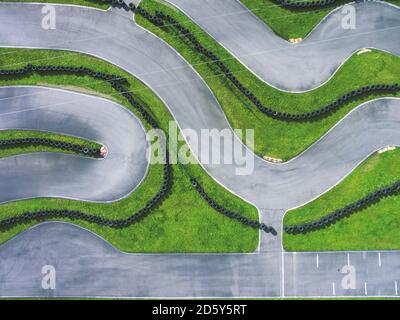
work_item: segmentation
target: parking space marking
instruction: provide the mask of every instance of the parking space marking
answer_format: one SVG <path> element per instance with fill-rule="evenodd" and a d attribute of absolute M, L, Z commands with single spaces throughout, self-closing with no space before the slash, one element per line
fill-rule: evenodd
<path fill-rule="evenodd" d="M 368 295 L 367 285 L 367 281 L 366 283 L 365 281 L 364 286 L 365 295 Z"/>
<path fill-rule="evenodd" d="M 398 293 L 398 288 L 397 281 L 395 281 L 395 294 L 397 297 Z"/>
<path fill-rule="evenodd" d="M 334 297 L 336 295 L 335 288 L 335 284 L 333 281 L 332 286 L 332 291 Z"/>
<path fill-rule="evenodd" d="M 380 268 L 381 266 L 381 254 L 379 251 L 378 256 L 378 264 Z"/>
<path fill-rule="evenodd" d="M 319 268 L 319 254 L 317 254 L 316 257 L 316 267 Z"/>
<path fill-rule="evenodd" d="M 347 263 L 349 267 L 350 265 L 350 256 L 348 252 L 347 254 Z"/>

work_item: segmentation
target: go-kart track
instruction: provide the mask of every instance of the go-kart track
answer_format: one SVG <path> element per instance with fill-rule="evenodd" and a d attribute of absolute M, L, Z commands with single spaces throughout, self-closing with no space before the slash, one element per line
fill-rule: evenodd
<path fill-rule="evenodd" d="M 145 176 L 148 164 L 146 157 L 147 142 L 144 129 L 137 118 L 129 111 L 115 103 L 97 97 L 54 89 L 34 87 L 2 87 L 0 91 L 0 130 L 14 129 L 46 131 L 80 137 L 99 142 L 108 147 L 109 155 L 104 159 L 96 159 L 74 155 L 51 153 L 24 154 L 13 157 L 4 158 L 0 160 L 0 187 L 2 191 L 0 197 L 0 202 L 11 201 L 42 196 L 51 197 L 61 197 L 89 201 L 106 202 L 119 200 L 132 192 Z"/>
<path fill-rule="evenodd" d="M 67 296 L 126 297 L 251 297 L 330 296 L 397 296 L 397 282 L 400 277 L 400 251 L 302 253 L 284 252 L 281 241 L 283 214 L 289 209 L 311 201 L 337 184 L 376 150 L 386 146 L 400 144 L 400 100 L 395 98 L 381 98 L 362 104 L 351 112 L 318 141 L 297 157 L 286 163 L 275 165 L 256 157 L 253 174 L 236 175 L 237 165 L 203 165 L 209 174 L 228 189 L 257 206 L 264 220 L 279 232 L 275 235 L 262 233 L 258 251 L 246 254 L 129 254 L 121 253 L 97 236 L 86 230 L 68 223 L 50 222 L 35 226 L 0 246 L 0 296 Z M 0 89 L 0 129 L 16 128 L 49 131 L 81 137 L 103 143 L 109 150 L 108 158 L 100 160 L 62 154 L 39 153 L 1 159 L 1 190 L 0 201 L 47 196 L 74 198 L 90 201 L 114 201 L 129 194 L 146 174 L 145 150 L 147 146 L 143 129 L 136 118 L 123 107 L 100 98 L 60 90 L 28 87 L 14 87 Z M 41 28 L 41 4 L 0 3 L 0 47 L 60 49 L 86 53 L 113 63 L 143 81 L 163 100 L 181 128 L 202 129 L 231 129 L 215 97 L 202 79 L 176 51 L 152 34 L 137 25 L 125 11 L 115 8 L 105 11 L 76 6 L 57 5 L 57 28 L 51 31 Z M 213 5 L 219 1 L 194 1 L 168 0 L 178 6 L 255 73 L 272 85 L 288 91 L 302 91 L 312 89 L 327 81 L 353 52 L 364 47 L 372 47 L 400 55 L 400 9 L 390 4 L 371 2 L 355 4 L 359 16 L 357 30 L 346 30 L 332 27 L 337 21 L 336 11 L 325 19 L 300 46 L 284 44 L 268 27 L 235 0 L 221 0 L 221 7 Z M 53 291 L 40 289 L 41 266 L 52 263 L 58 270 L 57 289 Z M 357 288 L 346 290 L 341 287 L 342 266 L 351 265 L 357 268 Z M 226 12 L 245 11 L 240 20 L 228 14 L 218 19 L 222 9 Z M 44 171 L 49 182 L 40 182 L 40 188 L 33 184 Z M 58 169 L 66 165 L 69 169 L 66 175 Z M 16 117 L 11 110 L 24 113 L 23 117 Z M 242 35 L 247 25 L 254 31 Z M 244 148 L 239 139 L 235 138 L 234 144 Z M 5 180 L 8 190 L 3 192 Z"/>

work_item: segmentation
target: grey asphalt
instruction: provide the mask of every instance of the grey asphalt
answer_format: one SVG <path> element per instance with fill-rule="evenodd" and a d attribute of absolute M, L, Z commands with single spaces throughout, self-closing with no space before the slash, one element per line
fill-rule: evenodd
<path fill-rule="evenodd" d="M 97 236 L 76 226 L 64 223 L 50 222 L 33 227 L 0 247 L 0 296 L 23 296 L 66 297 L 75 296 L 118 297 L 244 297 L 361 296 L 397 296 L 396 283 L 400 277 L 400 251 L 366 252 L 324 252 L 314 253 L 266 252 L 243 254 L 133 254 L 121 253 Z M 56 290 L 42 289 L 42 268 L 45 264 L 54 266 L 56 273 Z M 347 289 L 341 285 L 346 274 L 341 269 L 349 264 L 354 267 L 355 287 Z"/>
<path fill-rule="evenodd" d="M 280 263 L 288 253 L 282 253 L 280 236 L 273 238 L 263 235 L 260 252 L 255 254 L 211 255 L 133 255 L 128 258 L 123 254 L 109 254 L 111 249 L 97 238 L 79 229 L 53 223 L 45 225 L 44 232 L 41 226 L 23 234 L 2 247 L 3 260 L 10 259 L 3 265 L 3 295 L 23 294 L 38 294 L 36 270 L 45 261 L 56 263 L 61 269 L 61 291 L 52 294 L 69 295 L 188 296 L 283 296 L 287 285 L 284 276 L 287 265 Z M 57 30 L 42 30 L 41 25 L 41 5 L 31 4 L 0 4 L 0 46 L 51 48 L 79 51 L 98 56 L 120 66 L 146 83 L 165 102 L 181 127 L 197 130 L 230 128 L 226 118 L 211 92 L 202 80 L 184 60 L 171 48 L 114 10 L 105 12 L 98 10 L 78 7 L 56 6 Z M 325 136 L 300 156 L 285 164 L 277 165 L 269 164 L 259 158 L 255 158 L 255 169 L 252 175 L 236 175 L 237 165 L 203 165 L 211 175 L 228 188 L 257 205 L 264 217 L 271 220 L 279 233 L 283 211 L 311 200 L 337 183 L 374 151 L 389 144 L 399 144 L 399 99 L 380 99 L 361 106 L 350 114 Z M 383 282 L 395 275 L 396 264 L 392 263 L 382 275 Z M 309 289 L 307 294 L 312 296 L 317 288 L 317 281 L 315 285 L 303 285 Z M 241 143 L 235 138 L 236 153 L 243 151 Z M 18 287 L 10 279 L 21 279 Z M 308 271 L 302 274 L 295 263 L 294 268 L 305 277 Z M 8 269 L 12 265 L 17 266 L 14 273 Z M 369 278 L 368 272 L 362 272 L 361 277 Z M 333 255 L 330 263 L 335 264 L 336 259 Z M 214 152 L 221 153 L 220 147 L 215 148 Z M 67 248 L 70 239 L 74 243 Z M 378 23 L 373 26 L 379 30 Z M 29 244 L 28 250 L 24 243 Z"/>
<path fill-rule="evenodd" d="M 84 138 L 102 143 L 108 150 L 108 156 L 103 160 L 75 155 L 59 153 L 38 153 L 24 154 L 0 159 L 0 202 L 37 197 L 51 197 L 77 199 L 100 202 L 116 201 L 132 192 L 146 175 L 148 164 L 146 156 L 147 144 L 144 129 L 137 118 L 131 112 L 117 104 L 102 98 L 55 89 L 36 87 L 1 87 L 0 92 L 0 130 L 14 129 L 46 131 Z"/>
<path fill-rule="evenodd" d="M 400 8 L 383 2 L 374 2 L 352 3 L 356 10 L 356 29 L 346 29 L 342 28 L 342 20 L 346 15 L 340 7 L 325 18 L 309 35 L 301 44 L 292 44 L 276 35 L 266 24 L 252 13 L 237 0 L 166 0 L 182 10 L 195 22 L 212 36 L 250 69 L 265 81 L 280 89 L 291 91 L 304 91 L 312 89 L 327 81 L 343 62 L 354 52 L 361 48 L 372 47 L 398 55 L 400 54 Z"/>

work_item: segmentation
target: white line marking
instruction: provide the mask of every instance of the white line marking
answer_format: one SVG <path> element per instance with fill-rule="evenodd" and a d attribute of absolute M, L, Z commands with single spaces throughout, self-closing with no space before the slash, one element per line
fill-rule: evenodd
<path fill-rule="evenodd" d="M 395 281 L 395 294 L 397 297 L 398 293 L 398 288 L 397 281 Z"/>
<path fill-rule="evenodd" d="M 350 256 L 348 252 L 347 254 L 347 263 L 349 267 L 350 265 Z"/>
<path fill-rule="evenodd" d="M 364 286 L 365 295 L 368 295 L 367 285 L 367 281 L 366 283 L 365 281 Z"/>
<path fill-rule="evenodd" d="M 378 264 L 380 268 L 381 266 L 381 254 L 379 251 L 378 256 Z"/>
<path fill-rule="evenodd" d="M 335 289 L 335 283 L 333 282 L 332 284 L 332 288 L 333 296 L 337 295 L 336 294 Z"/>
<path fill-rule="evenodd" d="M 316 257 L 316 267 L 319 268 L 319 254 L 317 254 Z"/>

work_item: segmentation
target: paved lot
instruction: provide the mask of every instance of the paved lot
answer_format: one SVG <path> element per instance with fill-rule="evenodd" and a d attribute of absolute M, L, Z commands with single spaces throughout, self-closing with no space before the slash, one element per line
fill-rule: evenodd
<path fill-rule="evenodd" d="M 260 252 L 249 254 L 122 254 L 94 234 L 75 226 L 65 223 L 49 222 L 37 226 L 23 233 L 0 247 L 0 296 L 52 296 L 153 297 L 273 297 L 348 296 L 397 296 L 397 281 L 400 281 L 400 252 L 364 252 L 302 253 Z M 53 265 L 56 271 L 56 290 L 43 290 L 41 284 L 43 276 L 41 268 L 46 265 Z M 355 274 L 355 289 L 343 289 L 342 282 L 346 274 L 341 272 L 343 267 L 348 265 L 353 266 Z"/>
<path fill-rule="evenodd" d="M 294 45 L 277 36 L 266 24 L 249 11 L 237 0 L 166 0 L 181 9 L 205 30 L 261 78 L 271 84 L 281 89 L 291 91 L 303 91 L 312 89 L 329 79 L 334 71 L 354 52 L 361 48 L 372 47 L 387 51 L 397 55 L 400 55 L 400 8 L 381 2 L 352 3 L 356 10 L 356 22 L 355 29 L 343 29 L 342 20 L 348 13 L 343 14 L 341 8 L 333 12 L 323 20 L 301 44 Z"/>
<path fill-rule="evenodd" d="M 284 292 L 285 296 L 325 296 L 329 297 L 334 296 L 398 296 L 398 291 L 397 286 L 400 280 L 400 252 L 396 251 L 370 252 L 343 252 L 297 253 L 284 253 L 284 278 L 285 288 Z M 354 287 L 348 287 L 346 279 L 350 274 L 355 276 Z"/>

